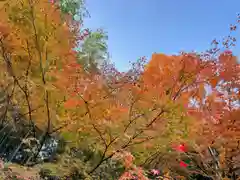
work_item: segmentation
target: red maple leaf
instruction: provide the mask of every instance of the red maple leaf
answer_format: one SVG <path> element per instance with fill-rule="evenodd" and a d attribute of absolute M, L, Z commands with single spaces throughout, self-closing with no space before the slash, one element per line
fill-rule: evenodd
<path fill-rule="evenodd" d="M 180 166 L 183 167 L 187 167 L 189 165 L 184 162 L 185 161 L 180 161 Z"/>
<path fill-rule="evenodd" d="M 176 151 L 181 152 L 186 152 L 187 150 L 186 151 L 186 146 L 183 144 L 181 144 L 176 147 L 175 148 Z"/>

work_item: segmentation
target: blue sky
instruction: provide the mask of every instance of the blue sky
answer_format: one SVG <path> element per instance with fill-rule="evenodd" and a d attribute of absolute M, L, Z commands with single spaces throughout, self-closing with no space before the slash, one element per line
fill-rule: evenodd
<path fill-rule="evenodd" d="M 108 33 L 109 38 L 108 42 L 111 59 L 119 70 L 126 70 L 129 66 L 129 61 L 133 61 L 142 56 L 150 57 L 153 52 L 169 54 L 177 53 L 182 50 L 189 51 L 193 50 L 200 51 L 206 50 L 210 45 L 211 40 L 215 38 L 220 39 L 229 34 L 229 26 L 231 23 L 235 23 L 238 11 L 240 13 L 240 0 L 137 0 L 86 0 L 86 5 L 91 15 L 91 18 L 85 20 L 85 26 L 92 29 L 100 28 L 104 28 Z M 240 54 L 239 47 L 237 46 L 234 51 L 238 55 Z"/>

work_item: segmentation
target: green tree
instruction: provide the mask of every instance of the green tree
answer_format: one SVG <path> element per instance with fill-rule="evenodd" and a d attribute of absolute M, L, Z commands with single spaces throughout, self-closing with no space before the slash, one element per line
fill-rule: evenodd
<path fill-rule="evenodd" d="M 80 50 L 78 54 L 78 62 L 83 66 L 85 70 L 90 72 L 90 71 L 99 69 L 102 64 L 107 60 L 108 56 L 108 47 L 106 42 L 108 38 L 107 33 L 101 30 L 98 30 L 94 32 L 90 32 L 90 33 L 86 38 L 81 45 Z"/>
<path fill-rule="evenodd" d="M 73 18 L 77 18 L 82 24 L 84 18 L 89 16 L 89 12 L 87 10 L 85 6 L 85 1 L 83 0 L 59 0 L 59 4 L 62 12 L 66 14 L 66 13 L 71 15 Z"/>
<path fill-rule="evenodd" d="M 98 31 L 93 31 L 87 36 L 85 36 L 80 48 L 78 55 L 78 62 L 83 66 L 86 71 L 97 71 L 103 63 L 103 62 L 107 60 L 108 56 L 108 49 L 107 44 L 106 42 L 108 38 L 107 33 L 100 29 L 96 30 Z M 83 0 L 59 0 L 59 3 L 62 13 L 71 15 L 71 16 L 79 21 L 83 24 L 83 21 L 85 17 L 90 17 L 89 13 L 85 7 L 85 1 Z"/>

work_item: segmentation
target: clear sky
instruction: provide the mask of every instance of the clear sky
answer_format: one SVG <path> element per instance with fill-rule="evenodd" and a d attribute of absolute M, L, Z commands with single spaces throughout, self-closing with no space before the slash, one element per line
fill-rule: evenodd
<path fill-rule="evenodd" d="M 210 45 L 211 40 L 215 38 L 220 39 L 229 34 L 229 25 L 236 22 L 237 13 L 240 13 L 240 0 L 86 0 L 86 5 L 91 15 L 91 18 L 85 20 L 85 26 L 93 29 L 101 27 L 105 29 L 108 33 L 109 37 L 108 44 L 112 61 L 115 63 L 119 70 L 126 70 L 129 65 L 128 61 L 133 61 L 142 56 L 150 58 L 152 53 L 156 52 L 160 53 L 171 54 L 176 53 L 182 50 L 189 51 L 193 50 L 200 51 L 206 50 Z M 240 52 L 239 46 L 236 46 L 235 51 L 239 56 Z"/>

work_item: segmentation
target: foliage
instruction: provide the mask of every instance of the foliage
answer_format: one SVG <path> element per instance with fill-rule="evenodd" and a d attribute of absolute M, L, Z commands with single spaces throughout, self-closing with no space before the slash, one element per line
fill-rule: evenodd
<path fill-rule="evenodd" d="M 70 14 L 73 18 L 77 18 L 81 23 L 82 25 L 84 18 L 89 16 L 89 12 L 87 10 L 85 6 L 85 1 L 83 0 L 59 0 L 60 7 L 62 12 L 65 13 Z"/>
<path fill-rule="evenodd" d="M 40 136 L 39 144 L 36 151 L 26 159 L 24 161 L 27 163 L 36 158 L 43 146 L 45 141 L 51 133 L 54 126 L 59 123 L 58 117 L 59 105 L 62 100 L 59 95 L 64 95 L 54 87 L 52 82 L 57 78 L 51 74 L 53 71 L 60 70 L 62 65 L 76 60 L 73 48 L 76 47 L 78 40 L 78 23 L 74 21 L 67 16 L 61 19 L 61 13 L 57 6 L 52 4 L 47 1 L 37 1 L 25 0 L 23 1 L 2 1 L 0 5 L 2 9 L 0 13 L 3 18 L 0 20 L 1 28 L 1 61 L 0 59 L 1 73 L 1 85 L 6 97 L 5 109 L 2 114 L 2 123 L 7 120 L 12 124 L 20 131 L 22 129 L 15 123 L 23 123 L 25 127 L 29 127 L 24 133 L 24 139 L 31 137 Z M 16 105 L 19 109 L 20 113 L 12 117 L 9 111 L 9 107 Z M 20 143 L 13 155 L 14 157 L 18 150 L 22 148 L 23 143 Z M 24 122 L 20 120 L 21 116 L 25 118 Z M 65 40 L 61 39 L 63 35 L 67 38 Z M 42 132 L 40 133 L 36 126 L 40 128 Z M 62 48 L 65 50 L 60 50 Z"/>
<path fill-rule="evenodd" d="M 107 59 L 108 58 L 107 45 L 106 41 L 108 37 L 107 36 L 105 32 L 102 30 L 100 29 L 96 31 L 90 31 L 92 32 L 87 31 L 82 34 L 86 37 L 83 40 L 83 44 L 82 42 L 80 50 L 78 53 L 78 62 L 83 66 L 86 71 L 95 71 L 98 69 L 100 69 L 103 64 Z"/>
<path fill-rule="evenodd" d="M 1 108 L 0 153 L 6 160 L 13 161 L 19 154 L 23 154 L 18 162 L 24 165 L 38 164 L 42 149 L 53 149 L 54 143 L 58 145 L 57 149 L 48 151 L 50 158 L 41 161 L 42 165 L 34 165 L 40 170 L 39 174 L 41 178 L 50 177 L 78 179 L 128 179 L 181 178 L 189 179 L 199 176 L 211 179 L 236 178 L 238 176 L 240 147 L 239 110 L 240 68 L 236 58 L 228 48 L 234 45 L 235 40 L 231 36 L 223 43 L 224 47 L 220 48 L 217 41 L 213 41 L 214 47 L 205 53 L 183 53 L 176 55 L 153 54 L 149 62 L 142 58 L 135 62 L 127 72 L 120 72 L 110 63 L 105 61 L 107 53 L 106 34 L 101 31 L 81 33 L 79 27 L 82 22 L 73 18 L 82 2 L 68 1 L 51 2 L 35 0 L 19 0 L 15 1 L 0 1 L 0 22 L 0 80 L 1 90 L 0 94 Z M 12 173 L 7 172 L 8 178 L 14 178 Z M 231 30 L 236 30 L 235 26 L 231 26 Z M 75 49 L 80 46 L 80 51 Z"/>

